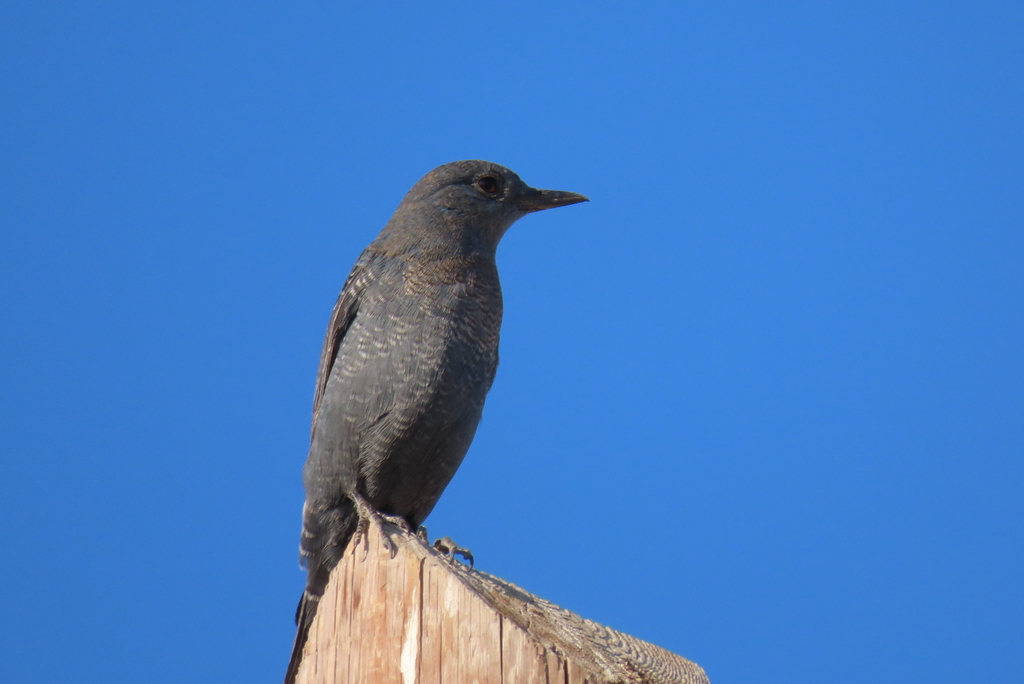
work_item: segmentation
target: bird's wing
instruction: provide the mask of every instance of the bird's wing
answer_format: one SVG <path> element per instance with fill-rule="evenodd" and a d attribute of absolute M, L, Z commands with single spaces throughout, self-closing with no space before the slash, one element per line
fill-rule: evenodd
<path fill-rule="evenodd" d="M 364 252 L 351 271 L 333 309 L 321 353 L 314 397 L 311 433 L 311 442 L 315 432 L 320 406 L 330 374 L 341 347 L 342 341 L 356 316 L 360 293 L 364 289 L 368 263 L 370 259 L 368 254 Z"/>

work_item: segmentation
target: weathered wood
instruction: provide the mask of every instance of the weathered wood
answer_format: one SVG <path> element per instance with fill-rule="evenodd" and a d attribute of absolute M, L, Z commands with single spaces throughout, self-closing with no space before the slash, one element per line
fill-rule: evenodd
<path fill-rule="evenodd" d="M 350 546 L 332 574 L 306 642 L 296 684 L 709 684 L 704 671 L 694 663 L 661 648 L 577 616 L 496 577 L 454 563 L 413 536 L 389 525 L 387 531 L 399 549 L 392 559 L 374 526 L 361 542 Z"/>

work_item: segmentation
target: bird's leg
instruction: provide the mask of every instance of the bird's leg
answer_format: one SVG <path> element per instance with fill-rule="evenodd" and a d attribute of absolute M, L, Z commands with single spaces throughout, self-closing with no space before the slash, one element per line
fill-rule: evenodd
<path fill-rule="evenodd" d="M 462 556 L 464 560 L 468 561 L 469 567 L 472 568 L 474 564 L 474 559 L 472 553 L 467 549 L 460 547 L 449 537 L 443 537 L 434 542 L 434 548 L 446 555 L 450 559 L 454 562 L 456 554 Z"/>
<path fill-rule="evenodd" d="M 376 525 L 381 536 L 383 546 L 388 550 L 390 557 L 394 558 L 397 552 L 397 547 L 390 537 L 384 526 L 385 521 L 393 523 L 394 516 L 385 516 L 370 505 L 360 494 L 353 492 L 350 496 L 356 507 L 359 520 L 355 535 L 357 540 L 362 534 L 364 542 L 364 554 L 368 549 L 369 538 L 367 534 L 370 523 Z M 403 528 L 407 526 L 403 520 Z"/>

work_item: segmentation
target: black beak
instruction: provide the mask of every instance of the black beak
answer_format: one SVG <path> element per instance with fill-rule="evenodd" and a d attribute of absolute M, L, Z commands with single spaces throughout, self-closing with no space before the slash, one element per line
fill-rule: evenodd
<path fill-rule="evenodd" d="M 527 212 L 533 212 L 590 201 L 586 196 L 572 192 L 536 189 L 537 188 L 528 188 L 518 199 L 518 205 Z"/>

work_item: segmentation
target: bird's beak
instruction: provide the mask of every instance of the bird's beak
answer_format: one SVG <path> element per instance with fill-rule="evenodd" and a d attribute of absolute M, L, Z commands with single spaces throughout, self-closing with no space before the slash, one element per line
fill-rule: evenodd
<path fill-rule="evenodd" d="M 518 199 L 519 206 L 528 213 L 590 201 L 586 196 L 572 192 L 548 190 L 529 188 Z"/>

